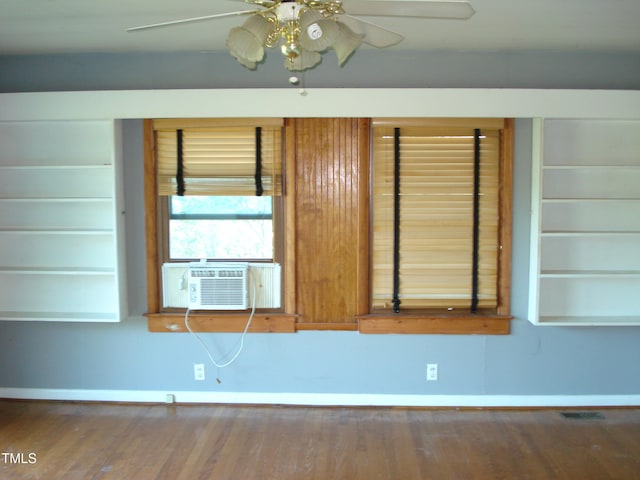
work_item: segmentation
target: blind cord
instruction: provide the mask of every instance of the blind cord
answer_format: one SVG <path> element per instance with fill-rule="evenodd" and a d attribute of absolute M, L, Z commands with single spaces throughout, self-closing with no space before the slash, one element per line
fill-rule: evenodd
<path fill-rule="evenodd" d="M 400 313 L 399 287 L 400 267 L 400 129 L 395 127 L 394 132 L 394 207 L 393 230 L 393 292 L 392 297 L 393 313 Z"/>
<path fill-rule="evenodd" d="M 474 129 L 474 175 L 473 198 L 473 234 L 472 257 L 472 283 L 471 302 L 470 309 L 471 313 L 477 313 L 478 307 L 478 291 L 479 269 L 479 234 L 480 212 L 480 129 Z"/>
<path fill-rule="evenodd" d="M 177 196 L 184 196 L 185 191 L 184 168 L 184 162 L 183 139 L 183 130 L 179 129 L 176 131 L 177 149 L 177 161 L 176 172 Z"/>
<path fill-rule="evenodd" d="M 261 127 L 255 127 L 255 141 L 256 153 L 255 174 L 255 178 L 256 196 L 262 196 L 264 191 L 263 187 L 262 178 L 262 131 Z"/>

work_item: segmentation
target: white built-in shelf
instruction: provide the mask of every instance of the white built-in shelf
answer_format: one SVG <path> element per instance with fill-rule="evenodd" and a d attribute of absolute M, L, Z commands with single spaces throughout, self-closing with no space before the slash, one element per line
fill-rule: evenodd
<path fill-rule="evenodd" d="M 534 125 L 534 148 L 532 182 L 532 210 L 529 320 L 538 325 L 640 325 L 640 180 L 640 121 L 590 120 L 535 120 Z"/>
<path fill-rule="evenodd" d="M 610 277 L 620 278 L 629 277 L 633 278 L 640 276 L 640 271 L 575 271 L 569 270 L 547 271 L 542 270 L 540 273 L 540 277 L 555 278 L 587 278 Z"/>
<path fill-rule="evenodd" d="M 0 320 L 115 322 L 120 320 L 125 312 L 123 209 L 121 169 L 120 123 L 112 121 L 37 121 L 33 122 L 0 122 L 0 216 L 0 281 L 3 287 L 0 291 Z"/>
<path fill-rule="evenodd" d="M 84 229 L 63 227 L 55 228 L 43 228 L 39 227 L 25 228 L 17 228 L 9 227 L 1 231 L 4 233 L 10 234 L 41 235 L 113 235 L 113 230 L 109 229 Z"/>
<path fill-rule="evenodd" d="M 46 311 L 48 312 L 0 311 L 0 317 L 2 320 L 21 321 L 44 321 L 67 322 L 116 322 L 120 321 L 120 317 L 116 314 L 112 313 L 80 312 L 67 312 L 69 311 L 56 312 Z"/>
<path fill-rule="evenodd" d="M 539 325 L 567 326 L 573 326 L 577 327 L 582 326 L 619 326 L 640 325 L 640 316 L 613 316 L 609 315 L 605 316 L 568 316 L 545 316 L 539 318 Z"/>
<path fill-rule="evenodd" d="M 111 268 L 92 268 L 58 267 L 60 268 L 52 267 L 0 267 L 0 274 L 29 275 L 74 275 L 78 276 L 95 275 L 115 275 L 115 269 Z"/>

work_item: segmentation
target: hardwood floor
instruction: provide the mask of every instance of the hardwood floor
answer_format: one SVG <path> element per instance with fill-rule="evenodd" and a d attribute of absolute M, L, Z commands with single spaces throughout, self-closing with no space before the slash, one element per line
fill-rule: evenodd
<path fill-rule="evenodd" d="M 0 400 L 0 479 L 86 480 L 91 479 L 144 480 L 149 479 L 281 480 L 472 479 L 595 479 L 640 479 L 640 409 L 601 409 L 602 419 L 566 419 L 556 410 L 429 410 L 378 408 L 327 408 L 188 405 L 128 405 Z"/>

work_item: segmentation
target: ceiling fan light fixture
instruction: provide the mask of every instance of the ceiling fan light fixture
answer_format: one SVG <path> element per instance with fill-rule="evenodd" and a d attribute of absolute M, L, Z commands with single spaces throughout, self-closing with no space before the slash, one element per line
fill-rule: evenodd
<path fill-rule="evenodd" d="M 353 53 L 362 43 L 365 35 L 357 34 L 341 22 L 336 22 L 339 29 L 339 33 L 335 41 L 332 46 L 338 59 L 339 66 L 343 66 L 343 65 Z"/>
<path fill-rule="evenodd" d="M 319 52 L 326 50 L 333 45 L 339 34 L 339 28 L 337 24 L 334 20 L 326 19 L 315 10 L 309 9 L 301 14 L 299 22 L 301 32 L 299 36 L 299 43 L 304 49 Z"/>
<path fill-rule="evenodd" d="M 261 15 L 252 15 L 243 23 L 242 27 L 252 33 L 261 44 L 265 44 L 268 37 L 274 29 L 274 23 Z"/>
<path fill-rule="evenodd" d="M 282 54 L 288 59 L 293 59 L 299 56 L 301 52 L 301 48 L 299 42 L 300 27 L 297 21 L 291 20 L 284 26 L 275 30 L 280 32 L 280 36 L 284 39 L 284 43 L 280 47 Z"/>
<path fill-rule="evenodd" d="M 284 56 L 289 60 L 293 60 L 301 55 L 302 51 L 299 45 L 294 41 L 288 41 L 281 45 L 281 51 Z"/>
<path fill-rule="evenodd" d="M 279 2 L 275 8 L 275 13 L 279 21 L 283 22 L 294 21 L 298 19 L 303 8 L 305 8 L 304 2 L 296 0 L 292 1 L 285 1 L 287 0 Z"/>
<path fill-rule="evenodd" d="M 248 68 L 255 68 L 255 63 L 261 61 L 264 57 L 264 47 L 251 32 L 241 27 L 235 27 L 230 30 L 227 37 L 226 46 L 232 56 L 242 64 Z"/>
<path fill-rule="evenodd" d="M 271 48 L 279 45 L 286 61 L 285 65 L 291 70 L 303 70 L 314 66 L 322 60 L 318 54 L 332 47 L 336 53 L 339 65 L 343 66 L 357 48 L 363 43 L 379 48 L 391 47 L 404 39 L 402 35 L 365 20 L 360 19 L 353 15 L 420 18 L 455 19 L 466 20 L 476 12 L 467 0 L 432 0 L 418 1 L 384 0 L 366 1 L 348 0 L 348 9 L 343 8 L 343 0 L 235 0 L 254 5 L 255 8 L 168 21 L 129 28 L 130 32 L 197 22 L 214 19 L 242 15 L 249 16 L 242 26 L 231 29 L 227 37 L 226 45 L 231 55 L 247 68 L 254 69 L 265 56 L 265 47 Z"/>
<path fill-rule="evenodd" d="M 296 57 L 292 58 L 285 58 L 284 65 L 288 70 L 293 71 L 302 71 L 313 67 L 318 64 L 322 61 L 322 56 L 320 53 L 312 51 L 302 49 Z"/>
<path fill-rule="evenodd" d="M 250 70 L 256 70 L 257 66 L 257 62 L 255 62 L 236 57 L 234 57 L 238 62 L 246 68 Z"/>
<path fill-rule="evenodd" d="M 244 23 L 241 27 L 232 28 L 227 36 L 226 45 L 231 55 L 244 66 L 250 69 L 256 69 L 256 63 L 261 61 L 264 57 L 264 45 L 267 38 L 273 29 L 273 24 L 260 15 L 251 15 Z"/>

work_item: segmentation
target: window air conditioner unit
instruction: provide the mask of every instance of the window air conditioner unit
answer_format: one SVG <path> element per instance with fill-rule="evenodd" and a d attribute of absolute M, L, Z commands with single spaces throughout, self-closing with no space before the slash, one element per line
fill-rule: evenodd
<path fill-rule="evenodd" d="M 248 308 L 247 283 L 248 263 L 209 263 L 201 262 L 190 264 L 188 272 L 188 308 L 194 310 L 244 310 Z"/>
<path fill-rule="evenodd" d="M 248 307 L 275 309 L 280 308 L 281 302 L 281 266 L 276 263 L 249 263 L 247 285 Z M 163 308 L 187 308 L 189 304 L 189 295 L 188 282 L 191 265 L 197 268 L 203 265 L 218 265 L 223 262 L 193 263 L 172 262 L 163 264 L 162 271 L 163 297 Z M 231 265 L 238 266 L 237 262 Z"/>

